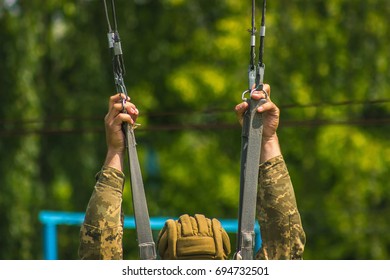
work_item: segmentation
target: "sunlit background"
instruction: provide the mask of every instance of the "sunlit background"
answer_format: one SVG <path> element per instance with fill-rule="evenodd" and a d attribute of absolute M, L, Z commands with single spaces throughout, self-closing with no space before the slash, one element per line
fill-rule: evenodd
<path fill-rule="evenodd" d="M 264 61 L 266 65 L 265 80 L 272 88 L 272 99 L 281 109 L 281 124 L 278 132 L 284 156 L 291 175 L 307 238 L 304 259 L 390 259 L 390 148 L 388 141 L 390 134 L 390 38 L 389 34 L 390 2 L 386 0 L 294 0 L 286 1 L 269 0 L 267 4 L 267 13 Z M 38 217 L 41 210 L 81 212 L 85 210 L 95 182 L 95 175 L 103 164 L 106 149 L 103 118 L 106 113 L 109 96 L 115 93 L 110 55 L 107 44 L 107 27 L 102 0 L 1 0 L 0 5 L 0 251 L 0 259 L 43 259 L 43 227 Z M 142 125 L 137 131 L 138 149 L 151 216 L 176 217 L 183 213 L 200 213 L 222 219 L 237 218 L 240 164 L 240 130 L 233 111 L 247 85 L 247 72 L 249 60 L 251 1 L 223 0 L 116 0 L 119 33 L 121 37 L 127 74 L 125 80 L 130 96 L 140 111 L 139 121 Z M 58 226 L 58 259 L 77 259 L 79 226 Z M 136 259 L 138 255 L 135 230 L 126 230 L 124 240 L 125 259 Z M 132 215 L 131 193 L 127 179 L 123 206 L 126 215 Z M 257 22 L 259 26 L 261 1 L 257 1 Z M 236 235 L 231 234 L 233 249 Z"/>

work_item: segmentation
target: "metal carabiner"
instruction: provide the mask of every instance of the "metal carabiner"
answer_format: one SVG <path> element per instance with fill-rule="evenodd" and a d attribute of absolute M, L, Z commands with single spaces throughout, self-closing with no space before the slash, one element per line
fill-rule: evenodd
<path fill-rule="evenodd" d="M 249 93 L 248 92 L 250 93 L 250 97 L 252 97 L 252 95 L 254 92 L 259 90 L 259 89 L 257 88 L 255 88 L 251 90 L 246 90 L 242 93 L 242 97 L 241 97 L 244 102 L 245 100 L 246 102 L 247 98 L 245 98 L 245 94 Z M 268 100 L 268 93 L 263 89 L 260 90 L 261 91 L 264 93 L 265 97 L 266 98 L 261 98 L 264 99 Z"/>
<path fill-rule="evenodd" d="M 246 101 L 248 99 L 244 97 L 246 93 L 251 92 L 251 90 L 246 90 L 242 93 L 242 97 L 241 97 L 243 101 Z"/>

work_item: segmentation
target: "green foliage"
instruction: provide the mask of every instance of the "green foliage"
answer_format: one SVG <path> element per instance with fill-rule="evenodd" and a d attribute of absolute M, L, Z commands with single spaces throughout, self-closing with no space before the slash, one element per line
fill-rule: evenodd
<path fill-rule="evenodd" d="M 390 240 L 387 233 L 390 229 L 386 213 L 390 212 L 390 195 L 388 179 L 390 151 L 387 145 L 390 107 L 389 96 L 389 26 L 390 7 L 387 0 L 343 0 L 311 1 L 295 0 L 291 1 L 269 1 L 267 8 L 267 28 L 265 52 L 266 73 L 265 79 L 272 87 L 272 99 L 282 110 L 279 135 L 284 155 L 290 171 L 308 240 L 305 253 L 305 259 L 389 259 Z M 109 53 L 106 44 L 106 26 L 102 1 L 64 0 L 38 1 L 17 0 L 0 2 L 0 118 L 2 125 L 0 136 L 0 184 L 1 188 L 0 205 L 0 259 L 42 259 L 42 230 L 38 220 L 39 210 L 84 211 L 94 184 L 94 175 L 101 167 L 105 154 L 105 143 L 103 121 L 107 108 L 108 97 L 114 93 Z M 236 218 L 238 200 L 240 143 L 240 129 L 236 122 L 233 110 L 247 84 L 247 66 L 249 59 L 250 4 L 237 0 L 215 1 L 158 0 L 130 1 L 117 0 L 117 14 L 127 72 L 126 83 L 133 101 L 140 110 L 142 127 L 137 132 L 138 148 L 151 216 L 175 216 L 185 213 L 200 213 L 221 218 Z M 78 231 L 76 227 L 60 226 L 59 231 L 59 254 L 62 259 L 77 259 Z M 124 241 L 126 259 L 138 258 L 134 231 L 126 230 Z M 130 187 L 126 183 L 124 206 L 126 215 L 132 215 Z"/>

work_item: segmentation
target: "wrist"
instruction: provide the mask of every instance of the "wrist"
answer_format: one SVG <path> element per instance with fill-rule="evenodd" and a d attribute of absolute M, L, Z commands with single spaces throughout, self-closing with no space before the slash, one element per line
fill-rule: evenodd
<path fill-rule="evenodd" d="M 275 134 L 269 137 L 263 137 L 262 142 L 261 152 L 260 163 L 262 163 L 269 160 L 270 159 L 278 156 L 281 155 L 281 151 L 277 134 L 275 132 Z"/>
<path fill-rule="evenodd" d="M 123 151 L 109 150 L 108 149 L 106 156 L 104 164 L 104 166 L 111 167 L 123 172 Z"/>

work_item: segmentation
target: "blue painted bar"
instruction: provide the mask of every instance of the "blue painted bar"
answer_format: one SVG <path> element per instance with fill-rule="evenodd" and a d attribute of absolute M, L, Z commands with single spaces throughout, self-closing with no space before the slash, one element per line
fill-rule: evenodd
<path fill-rule="evenodd" d="M 58 257 L 57 242 L 57 225 L 68 225 L 79 226 L 83 223 L 85 214 L 84 212 L 71 212 L 49 211 L 41 211 L 39 214 L 39 221 L 44 225 L 43 243 L 44 259 L 49 260 L 56 260 Z M 238 228 L 238 221 L 235 219 L 219 219 L 224 229 L 229 233 L 236 233 Z M 151 230 L 161 230 L 167 219 L 176 219 L 178 218 L 166 217 L 150 217 Z M 261 244 L 260 227 L 256 221 L 255 228 L 255 252 L 259 250 Z M 125 216 L 124 223 L 124 228 L 135 229 L 135 221 L 133 216 Z"/>
<path fill-rule="evenodd" d="M 45 223 L 44 232 L 44 251 L 45 259 L 49 260 L 53 260 L 57 259 L 57 231 L 56 224 L 50 223 L 46 224 Z"/>

